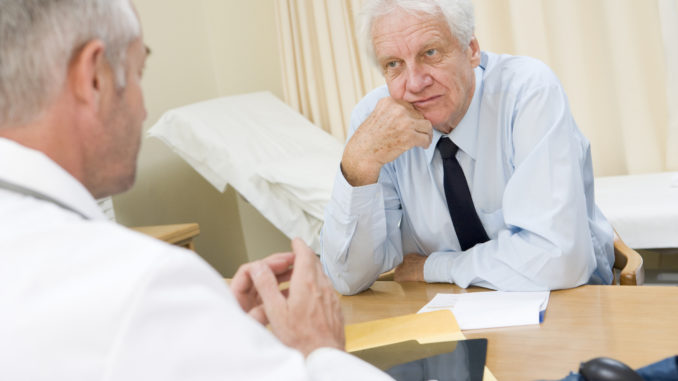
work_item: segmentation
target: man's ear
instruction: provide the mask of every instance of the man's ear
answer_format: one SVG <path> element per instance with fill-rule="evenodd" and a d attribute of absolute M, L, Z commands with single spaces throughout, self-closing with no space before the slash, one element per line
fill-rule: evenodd
<path fill-rule="evenodd" d="M 110 69 L 104 56 L 104 44 L 99 40 L 93 40 L 88 42 L 79 50 L 74 55 L 69 66 L 68 80 L 77 101 L 94 107 L 98 109 L 103 87 L 108 86 L 107 79 L 111 76 Z"/>
<path fill-rule="evenodd" d="M 478 41 L 475 35 L 473 35 L 470 42 L 469 41 L 469 46 L 467 50 L 467 54 L 470 62 L 473 68 L 477 67 L 480 63 L 481 59 L 481 55 Z"/>

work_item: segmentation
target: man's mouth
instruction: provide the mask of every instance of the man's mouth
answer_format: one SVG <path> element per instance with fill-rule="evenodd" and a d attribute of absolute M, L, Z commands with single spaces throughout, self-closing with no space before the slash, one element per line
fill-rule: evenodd
<path fill-rule="evenodd" d="M 440 95 L 436 95 L 431 97 L 412 102 L 411 104 L 416 108 L 421 108 L 425 107 L 434 102 L 441 97 Z"/>

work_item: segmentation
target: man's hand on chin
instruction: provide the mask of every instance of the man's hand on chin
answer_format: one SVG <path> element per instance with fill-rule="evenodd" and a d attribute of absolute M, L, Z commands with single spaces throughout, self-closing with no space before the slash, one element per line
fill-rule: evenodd
<path fill-rule="evenodd" d="M 415 253 L 405 254 L 402 263 L 395 268 L 394 276 L 394 280 L 398 282 L 411 281 L 424 281 L 424 264 L 427 258 L 427 257 Z"/>

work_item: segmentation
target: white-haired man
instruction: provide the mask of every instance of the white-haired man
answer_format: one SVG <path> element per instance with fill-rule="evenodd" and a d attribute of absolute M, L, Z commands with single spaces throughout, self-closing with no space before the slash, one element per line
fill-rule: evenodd
<path fill-rule="evenodd" d="M 129 0 L 0 0 L 0 311 L 0 380 L 227 380 L 389 379 L 385 374 L 344 352 L 343 320 L 338 300 L 312 251 L 300 240 L 292 241 L 293 251 L 240 267 L 229 289 L 219 275 L 193 253 L 137 234 L 104 219 L 93 198 L 124 191 L 133 184 L 142 122 L 146 116 L 140 83 L 147 51 L 143 42 L 140 23 Z M 288 294 L 279 291 L 279 281 L 290 280 Z M 272 333 L 263 326 L 270 323 Z"/>
<path fill-rule="evenodd" d="M 345 294 L 354 294 L 369 287 L 381 273 L 395 268 L 395 280 L 457 283 L 461 287 L 473 285 L 505 290 L 541 290 L 567 288 L 587 283 L 608 283 L 612 280 L 613 230 L 594 203 L 592 168 L 589 144 L 572 119 L 565 93 L 555 75 L 543 64 L 533 59 L 481 52 L 474 31 L 473 7 L 470 0 L 367 0 L 363 10 L 363 28 L 371 55 L 383 72 L 387 84 L 370 92 L 353 110 L 349 135 L 326 214 L 322 240 L 322 262 L 336 289 Z"/>

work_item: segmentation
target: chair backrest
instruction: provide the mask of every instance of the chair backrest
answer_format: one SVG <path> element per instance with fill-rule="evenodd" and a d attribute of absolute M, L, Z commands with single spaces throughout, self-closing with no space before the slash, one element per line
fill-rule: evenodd
<path fill-rule="evenodd" d="M 615 231 L 614 244 L 614 248 L 615 260 L 613 268 L 620 270 L 619 285 L 642 285 L 644 282 L 644 274 L 643 259 L 640 254 L 626 245 Z M 613 283 L 617 281 L 614 279 Z"/>

